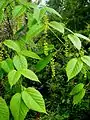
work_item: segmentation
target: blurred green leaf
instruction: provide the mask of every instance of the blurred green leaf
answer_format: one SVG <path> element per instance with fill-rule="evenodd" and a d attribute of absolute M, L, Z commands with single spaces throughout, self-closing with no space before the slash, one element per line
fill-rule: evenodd
<path fill-rule="evenodd" d="M 42 24 L 37 24 L 33 25 L 27 33 L 26 36 L 26 41 L 28 41 L 34 37 L 35 37 L 39 34 L 44 30 L 44 25 Z"/>
<path fill-rule="evenodd" d="M 84 85 L 83 83 L 80 83 L 78 84 L 74 87 L 70 93 L 70 95 L 74 95 L 78 93 L 83 89 Z"/>
<path fill-rule="evenodd" d="M 46 67 L 47 64 L 51 61 L 53 54 L 52 54 L 48 56 L 38 62 L 36 66 L 36 71 L 39 72 Z"/>
<path fill-rule="evenodd" d="M 81 102 L 82 98 L 84 97 L 86 89 L 85 91 L 84 87 L 78 94 L 74 95 L 73 99 L 73 103 L 75 104 L 79 104 L 77 103 Z"/>

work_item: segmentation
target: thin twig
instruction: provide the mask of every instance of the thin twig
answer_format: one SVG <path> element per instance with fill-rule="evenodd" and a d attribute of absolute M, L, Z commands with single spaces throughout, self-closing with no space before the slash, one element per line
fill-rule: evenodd
<path fill-rule="evenodd" d="M 65 46 L 63 42 L 61 40 L 51 28 L 49 26 L 50 31 L 54 34 L 59 41 Z"/>

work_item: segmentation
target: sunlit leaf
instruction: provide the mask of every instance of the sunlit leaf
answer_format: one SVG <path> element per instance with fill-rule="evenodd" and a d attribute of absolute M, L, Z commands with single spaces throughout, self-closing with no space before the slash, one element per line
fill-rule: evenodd
<path fill-rule="evenodd" d="M 81 34 L 77 33 L 75 33 L 76 36 L 80 38 L 84 39 L 90 42 L 90 39 L 87 37 Z"/>
<path fill-rule="evenodd" d="M 62 18 L 60 14 L 55 10 L 54 9 L 49 7 L 45 7 L 46 11 L 52 14 L 54 14 L 61 18 Z"/>
<path fill-rule="evenodd" d="M 22 55 L 33 58 L 37 59 L 41 59 L 37 54 L 31 51 L 25 50 L 24 50 L 20 53 L 22 53 Z"/>
<path fill-rule="evenodd" d="M 33 81 L 41 82 L 38 80 L 38 78 L 34 72 L 28 69 L 23 69 L 20 71 L 23 76 Z"/>
<path fill-rule="evenodd" d="M 61 23 L 55 21 L 53 21 L 49 23 L 49 26 L 53 28 L 61 33 L 64 33 L 64 25 L 65 24 Z"/>
<path fill-rule="evenodd" d="M 4 43 L 6 46 L 14 50 L 19 53 L 20 51 L 20 49 L 18 45 L 12 40 L 5 40 Z"/>
<path fill-rule="evenodd" d="M 22 5 L 19 5 L 15 6 L 15 7 L 12 12 L 13 17 L 16 18 L 22 15 L 23 15 L 26 10 L 26 8 Z"/>
<path fill-rule="evenodd" d="M 0 99 L 0 120 L 9 120 L 9 110 L 7 105 L 5 101 L 1 96 Z"/>
<path fill-rule="evenodd" d="M 25 119 L 27 112 L 30 110 L 28 108 L 23 101 L 21 97 L 21 94 L 20 93 L 16 93 L 12 98 L 10 102 L 10 106 L 11 112 L 14 118 L 14 120 L 24 120 L 24 117 Z"/>
<path fill-rule="evenodd" d="M 27 66 L 27 61 L 25 57 L 21 55 L 16 55 L 15 57 L 14 55 L 13 61 L 14 65 L 17 70 L 20 70 L 24 68 L 26 69 L 28 65 Z"/>
<path fill-rule="evenodd" d="M 83 63 L 80 59 L 74 58 L 72 59 L 68 62 L 66 68 L 66 72 L 68 77 L 68 81 L 69 80 L 76 76 L 81 70 L 83 66 Z"/>
<path fill-rule="evenodd" d="M 38 23 L 39 20 L 40 12 L 40 8 L 39 7 L 35 7 L 34 9 L 33 18 L 37 20 Z"/>
<path fill-rule="evenodd" d="M 16 83 L 19 79 L 21 75 L 19 71 L 13 70 L 9 72 L 8 77 L 9 82 L 11 87 L 16 84 Z"/>
<path fill-rule="evenodd" d="M 82 57 L 81 56 L 82 61 L 88 65 L 89 67 L 90 65 L 90 56 L 86 56 L 86 55 Z"/>
<path fill-rule="evenodd" d="M 36 111 L 46 113 L 45 104 L 42 96 L 39 91 L 38 91 L 34 88 L 28 87 L 30 88 L 28 88 L 24 91 L 22 93 L 22 98 L 24 102 L 27 106 L 28 108 Z"/>
<path fill-rule="evenodd" d="M 13 63 L 11 59 L 9 58 L 1 62 L 1 67 L 4 71 L 8 73 L 12 70 L 14 69 Z"/>
<path fill-rule="evenodd" d="M 69 34 L 68 37 L 75 47 L 79 50 L 81 49 L 81 42 L 79 38 L 75 35 L 71 34 Z"/>

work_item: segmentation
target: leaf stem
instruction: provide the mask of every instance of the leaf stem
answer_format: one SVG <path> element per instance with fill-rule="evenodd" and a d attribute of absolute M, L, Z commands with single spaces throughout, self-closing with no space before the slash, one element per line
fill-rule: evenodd
<path fill-rule="evenodd" d="M 65 46 L 63 42 L 61 40 L 51 28 L 49 26 L 50 31 L 54 34 L 59 41 Z"/>

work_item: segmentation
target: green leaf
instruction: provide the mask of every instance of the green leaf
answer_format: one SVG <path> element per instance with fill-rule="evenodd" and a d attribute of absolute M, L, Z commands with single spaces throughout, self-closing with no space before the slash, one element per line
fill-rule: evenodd
<path fill-rule="evenodd" d="M 26 9 L 23 5 L 18 5 L 16 6 L 15 6 L 12 12 L 13 17 L 15 18 L 19 17 L 25 13 Z"/>
<path fill-rule="evenodd" d="M 18 56 L 17 54 L 13 59 L 13 62 L 16 69 L 19 70 L 23 69 L 23 68 L 27 69 L 27 61 L 25 57 L 21 55 Z"/>
<path fill-rule="evenodd" d="M 86 89 L 85 91 L 84 87 L 78 94 L 74 95 L 73 99 L 73 103 L 75 104 L 79 104 L 78 103 L 82 101 L 80 100 L 84 97 Z"/>
<path fill-rule="evenodd" d="M 19 79 L 21 75 L 19 71 L 13 70 L 10 72 L 9 71 L 8 78 L 9 82 L 11 87 L 16 84 L 16 83 Z"/>
<path fill-rule="evenodd" d="M 24 117 L 25 119 L 27 112 L 30 110 L 28 108 L 23 101 L 21 97 L 21 94 L 20 93 L 16 93 L 12 98 L 10 102 L 10 107 L 12 114 L 14 118 L 14 120 L 24 120 Z"/>
<path fill-rule="evenodd" d="M 72 59 L 68 62 L 66 68 L 66 72 L 68 77 L 68 81 L 69 80 L 76 76 L 81 70 L 83 66 L 83 63 L 80 59 L 74 58 Z"/>
<path fill-rule="evenodd" d="M 27 0 L 19 0 L 20 4 L 27 5 L 28 1 L 27 3 Z"/>
<path fill-rule="evenodd" d="M 70 93 L 70 95 L 74 95 L 78 93 L 83 89 L 84 85 L 83 83 L 80 83 L 78 84 L 74 87 Z"/>
<path fill-rule="evenodd" d="M 81 60 L 89 66 L 90 66 L 90 56 L 86 56 L 86 55 L 82 57 L 81 56 Z"/>
<path fill-rule="evenodd" d="M 45 16 L 46 10 L 44 7 L 40 9 L 40 19 L 41 19 Z"/>
<path fill-rule="evenodd" d="M 13 63 L 11 59 L 9 58 L 1 62 L 1 67 L 4 71 L 8 73 L 12 70 L 14 69 Z"/>
<path fill-rule="evenodd" d="M 39 91 L 38 91 L 34 88 L 28 87 L 30 88 L 28 88 L 24 91 L 22 93 L 22 98 L 24 102 L 28 108 L 36 111 L 46 113 L 45 104 L 42 96 Z"/>
<path fill-rule="evenodd" d="M 38 62 L 36 66 L 36 71 L 39 72 L 46 67 L 47 64 L 51 61 L 53 54 L 52 54 L 48 56 Z"/>
<path fill-rule="evenodd" d="M 5 9 L 3 8 L 7 5 L 7 1 L 5 0 L 0 0 L 0 10 Z"/>
<path fill-rule="evenodd" d="M 69 34 L 68 37 L 75 47 L 79 50 L 81 49 L 81 42 L 79 38 L 75 35 L 71 34 Z"/>
<path fill-rule="evenodd" d="M 4 16 L 4 10 L 0 10 L 0 25 L 2 23 Z"/>
<path fill-rule="evenodd" d="M 24 49 L 21 53 L 22 55 L 33 58 L 37 59 L 41 59 L 37 54 L 31 51 L 25 50 Z"/>
<path fill-rule="evenodd" d="M 33 9 L 38 6 L 34 3 L 30 2 L 29 2 L 26 4 L 24 3 L 25 6 L 30 9 L 30 8 Z"/>
<path fill-rule="evenodd" d="M 38 80 L 38 78 L 34 72 L 28 69 L 23 69 L 20 71 L 23 76 L 33 81 L 41 82 Z"/>
<path fill-rule="evenodd" d="M 53 21 L 49 23 L 49 26 L 53 28 L 61 33 L 65 34 L 64 33 L 64 25 L 65 24 L 61 23 L 55 21 Z"/>
<path fill-rule="evenodd" d="M 42 24 L 37 24 L 33 25 L 27 33 L 26 36 L 26 41 L 30 41 L 31 38 L 32 40 L 32 38 L 37 36 L 39 34 L 44 30 L 44 25 Z"/>
<path fill-rule="evenodd" d="M 54 14 L 61 18 L 62 18 L 60 14 L 55 10 L 54 9 L 49 7 L 45 7 L 46 11 L 52 14 Z"/>
<path fill-rule="evenodd" d="M 10 40 L 5 40 L 4 43 L 6 46 L 14 50 L 18 53 L 20 52 L 20 48 L 19 47 L 14 41 Z"/>
<path fill-rule="evenodd" d="M 9 110 L 7 105 L 5 101 L 1 96 L 0 99 L 0 120 L 9 120 Z"/>
<path fill-rule="evenodd" d="M 33 17 L 32 18 L 33 14 L 29 12 L 27 12 L 27 14 L 28 24 L 27 24 L 29 29 L 31 29 L 31 28 L 33 25 L 34 20 L 35 20 Z"/>
<path fill-rule="evenodd" d="M 80 38 L 84 39 L 90 42 L 90 39 L 87 37 L 81 34 L 77 33 L 75 33 L 76 36 Z"/>
<path fill-rule="evenodd" d="M 39 20 L 40 12 L 40 8 L 39 7 L 35 7 L 34 9 L 33 18 L 37 20 L 38 23 Z"/>
<path fill-rule="evenodd" d="M 21 39 L 17 40 L 16 41 L 17 45 L 20 47 L 21 51 L 27 49 L 25 41 L 25 38 L 22 37 Z"/>

